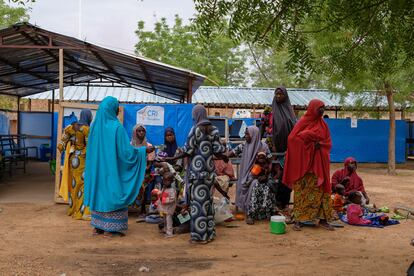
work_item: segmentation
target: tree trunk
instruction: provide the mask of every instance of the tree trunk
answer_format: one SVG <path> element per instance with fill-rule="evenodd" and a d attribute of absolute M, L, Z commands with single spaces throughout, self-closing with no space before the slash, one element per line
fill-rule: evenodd
<path fill-rule="evenodd" d="M 396 126 L 395 117 L 395 111 L 393 94 L 393 90 L 389 83 L 387 81 L 385 84 L 385 90 L 387 98 L 389 109 L 389 129 L 388 150 L 388 174 L 391 175 L 396 175 L 396 170 L 395 149 L 395 133 L 396 129 L 395 124 Z"/>

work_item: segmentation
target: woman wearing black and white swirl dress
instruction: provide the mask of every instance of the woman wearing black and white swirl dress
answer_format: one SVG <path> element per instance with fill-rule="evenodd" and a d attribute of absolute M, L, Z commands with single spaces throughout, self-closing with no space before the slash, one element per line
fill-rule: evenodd
<path fill-rule="evenodd" d="M 215 238 L 215 226 L 214 219 L 213 196 L 212 190 L 215 177 L 215 171 L 213 155 L 220 159 L 228 159 L 224 154 L 226 148 L 221 144 L 218 130 L 208 119 L 206 110 L 202 105 L 198 105 L 193 108 L 192 115 L 194 121 L 194 125 L 189 134 L 185 145 L 181 150 L 182 153 L 172 158 L 167 158 L 167 160 L 173 160 L 185 157 L 189 157 L 188 180 L 189 186 L 187 189 L 189 196 L 191 223 L 191 238 L 190 242 L 194 243 L 203 244 L 210 242 Z"/>

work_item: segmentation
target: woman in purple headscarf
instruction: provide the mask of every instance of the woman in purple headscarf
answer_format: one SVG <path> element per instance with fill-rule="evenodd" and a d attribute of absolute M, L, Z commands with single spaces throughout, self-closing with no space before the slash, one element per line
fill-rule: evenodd
<path fill-rule="evenodd" d="M 262 187 L 258 187 L 259 183 L 251 178 L 251 171 L 259 152 L 264 152 L 267 158 L 271 160 L 272 156 L 267 144 L 261 141 L 260 136 L 260 130 L 255 126 L 249 126 L 245 133 L 245 143 L 240 144 L 227 154 L 230 157 L 241 155 L 241 161 L 236 190 L 236 206 L 246 213 L 246 224 L 254 224 L 254 219 L 258 220 L 270 215 L 273 208 L 273 200 L 271 200 L 272 195 L 270 195 L 270 187 L 265 184 L 267 186 L 266 191 L 263 191 Z M 266 207 L 261 210 L 256 210 L 255 205 L 260 205 L 253 201 L 251 196 L 255 196 L 258 194 L 254 189 L 259 188 L 262 195 L 260 199 L 261 205 Z"/>

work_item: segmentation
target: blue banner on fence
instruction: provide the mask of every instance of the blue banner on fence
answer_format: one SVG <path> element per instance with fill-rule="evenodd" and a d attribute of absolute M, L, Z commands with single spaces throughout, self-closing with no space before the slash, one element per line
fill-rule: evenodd
<path fill-rule="evenodd" d="M 147 131 L 147 140 L 154 145 L 159 145 L 164 143 L 164 130 L 166 127 L 170 127 L 174 128 L 178 145 L 181 146 L 185 143 L 187 136 L 193 124 L 191 113 L 192 112 L 193 104 L 128 104 L 124 106 L 124 126 L 130 138 L 131 136 L 133 127 L 138 123 L 145 124 Z"/>

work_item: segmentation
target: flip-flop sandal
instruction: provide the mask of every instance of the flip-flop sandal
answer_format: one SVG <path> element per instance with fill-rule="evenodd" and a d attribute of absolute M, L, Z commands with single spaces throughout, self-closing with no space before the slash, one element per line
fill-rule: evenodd
<path fill-rule="evenodd" d="M 201 241 L 197 240 L 194 240 L 190 239 L 189 242 L 190 244 L 199 245 L 204 245 L 208 243 L 208 241 L 200 240 Z"/>
<path fill-rule="evenodd" d="M 319 224 L 321 227 L 329 231 L 335 231 L 335 229 L 331 224 L 327 223 L 322 223 L 324 224 Z"/>
<path fill-rule="evenodd" d="M 110 238 L 121 237 L 125 236 L 125 234 L 117 232 L 104 232 L 103 236 L 106 238 Z"/>
<path fill-rule="evenodd" d="M 398 214 L 393 214 L 395 215 L 391 216 L 391 219 L 398 220 L 402 220 L 407 218 Z"/>
<path fill-rule="evenodd" d="M 389 213 L 390 211 L 388 207 L 384 206 L 384 207 L 379 208 L 379 211 L 385 213 Z"/>
<path fill-rule="evenodd" d="M 341 223 L 337 222 L 339 223 L 332 222 L 329 224 L 333 227 L 338 228 L 344 228 L 345 226 Z"/>
<path fill-rule="evenodd" d="M 254 223 L 255 223 L 253 219 L 249 218 L 246 219 L 246 224 L 250 225 L 254 225 Z"/>

